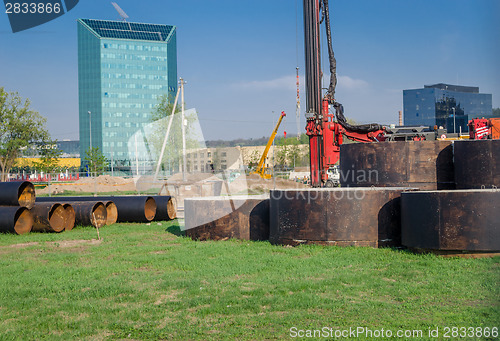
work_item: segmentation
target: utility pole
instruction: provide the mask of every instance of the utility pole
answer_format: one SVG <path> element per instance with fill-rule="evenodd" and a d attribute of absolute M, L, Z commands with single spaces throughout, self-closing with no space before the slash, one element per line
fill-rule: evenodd
<path fill-rule="evenodd" d="M 179 89 L 180 91 L 179 87 L 176 92 L 176 94 L 173 106 L 168 125 L 166 133 L 164 139 L 158 162 L 157 165 L 154 178 L 155 180 L 157 179 L 160 168 L 163 158 L 165 150 L 168 140 L 170 131 L 174 116 L 178 100 L 179 94 Z M 172 161 L 170 157 L 169 160 L 169 174 L 172 170 Z"/>
<path fill-rule="evenodd" d="M 89 117 L 89 132 L 90 130 L 89 136 L 90 144 L 90 148 L 92 148 L 92 137 L 91 122 L 91 111 L 88 111 Z"/>
<path fill-rule="evenodd" d="M 91 111 L 88 111 L 89 117 L 89 143 L 90 145 L 89 150 L 92 155 L 92 138 L 91 121 Z M 90 169 L 90 173 L 92 177 L 92 173 Z M 92 162 L 92 160 L 89 161 Z M 88 156 L 90 156 L 89 154 Z"/>
<path fill-rule="evenodd" d="M 456 133 L 456 126 L 455 111 L 455 107 L 452 107 L 453 112 L 454 124 L 454 133 Z"/>
<path fill-rule="evenodd" d="M 301 131 L 300 128 L 300 92 L 299 73 L 299 68 L 297 65 L 296 70 L 296 83 L 297 89 L 296 108 L 296 115 L 297 135 L 297 139 L 300 140 Z"/>
<path fill-rule="evenodd" d="M 273 187 L 274 191 L 276 188 L 276 184 L 275 167 L 275 140 L 274 138 L 272 142 L 273 150 L 272 160 L 273 164 L 272 172 L 273 182 Z M 274 111 L 272 111 L 272 115 L 274 118 Z M 277 128 L 276 131 L 277 133 Z"/>
<path fill-rule="evenodd" d="M 113 143 L 111 146 L 111 176 L 114 176 L 114 158 Z"/>
<path fill-rule="evenodd" d="M 185 114 L 184 93 L 184 84 L 186 84 L 182 78 L 181 76 L 180 80 L 181 92 L 181 123 L 182 133 L 183 163 L 183 181 L 186 181 L 186 171 L 187 167 L 186 160 L 186 129 Z"/>

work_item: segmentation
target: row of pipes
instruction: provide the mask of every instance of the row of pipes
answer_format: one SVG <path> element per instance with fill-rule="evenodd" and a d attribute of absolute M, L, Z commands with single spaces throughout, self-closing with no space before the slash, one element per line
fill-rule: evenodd
<path fill-rule="evenodd" d="M 137 222 L 164 221 L 176 219 L 176 207 L 174 198 L 167 196 L 99 196 L 93 197 L 87 196 L 75 197 L 36 197 L 35 189 L 32 183 L 25 181 L 23 182 L 0 182 L 0 232 L 19 234 L 24 234 L 32 231 L 45 232 L 60 232 L 72 230 L 74 226 L 91 226 L 98 228 L 118 222 Z"/>

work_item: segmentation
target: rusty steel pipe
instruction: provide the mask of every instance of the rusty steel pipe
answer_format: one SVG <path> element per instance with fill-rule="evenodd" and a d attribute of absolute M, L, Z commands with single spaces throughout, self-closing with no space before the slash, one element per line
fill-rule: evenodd
<path fill-rule="evenodd" d="M 500 187 L 500 140 L 465 140 L 454 142 L 455 181 L 458 189 L 475 189 Z"/>
<path fill-rule="evenodd" d="M 75 224 L 83 226 L 93 226 L 97 228 L 101 228 L 106 224 L 107 216 L 107 212 L 106 207 L 103 202 L 97 201 L 82 201 L 80 202 L 73 202 L 72 205 L 75 211 Z"/>
<path fill-rule="evenodd" d="M 65 231 L 69 231 L 73 229 L 75 225 L 75 221 L 76 217 L 74 209 L 70 203 L 55 201 L 44 201 L 40 202 L 37 198 L 37 203 L 52 204 L 61 204 L 65 210 L 65 218 L 64 229 Z"/>
<path fill-rule="evenodd" d="M 107 213 L 106 214 L 106 221 L 105 225 L 111 225 L 117 222 L 118 216 L 118 212 L 116 204 L 112 201 L 106 201 L 102 203 L 104 203 L 106 208 Z"/>
<path fill-rule="evenodd" d="M 155 221 L 165 221 L 172 220 L 176 218 L 176 202 L 174 197 L 168 196 L 152 196 L 156 203 L 157 207 L 156 214 L 154 218 Z"/>
<path fill-rule="evenodd" d="M 451 253 L 500 252 L 500 190 L 491 190 L 467 190 L 410 192 L 402 194 L 401 204 L 402 224 L 402 245 L 414 249 Z"/>
<path fill-rule="evenodd" d="M 341 146 L 340 159 L 340 181 L 342 187 L 415 187 L 423 190 L 448 189 L 455 189 L 453 151 L 451 141 L 394 141 L 396 142 L 372 143 L 361 143 L 345 144 Z"/>
<path fill-rule="evenodd" d="M 0 205 L 11 206 L 19 206 L 26 207 L 29 209 L 33 208 L 35 201 L 35 190 L 33 184 L 27 181 L 21 182 L 0 182 Z"/>
<path fill-rule="evenodd" d="M 113 201 L 109 200 L 100 200 L 101 197 L 93 197 L 83 196 L 81 197 L 40 197 L 35 200 L 38 202 L 49 202 L 68 203 L 73 205 L 77 202 L 92 202 L 94 203 L 101 202 L 105 205 L 107 213 L 106 216 L 106 221 L 105 225 L 110 225 L 116 223 L 118 215 L 117 208 Z"/>
<path fill-rule="evenodd" d="M 29 233 L 32 229 L 34 221 L 30 210 L 25 207 L 15 206 L 0 206 L 0 232 L 7 233 L 13 233 L 19 235 Z"/>
<path fill-rule="evenodd" d="M 118 222 L 149 222 L 153 220 L 155 216 L 157 208 L 155 200 L 150 196 L 101 196 L 91 197 L 79 196 L 81 197 L 74 196 L 69 197 L 57 197 L 57 200 L 66 200 L 71 202 L 98 201 L 104 202 L 113 201 L 116 206 L 118 213 Z M 45 197 L 36 200 L 45 201 L 49 199 Z"/>
<path fill-rule="evenodd" d="M 114 202 L 118 211 L 118 222 L 149 222 L 153 220 L 156 214 L 157 208 L 156 202 L 152 196 L 117 196 L 115 197 L 98 197 L 104 200 L 110 200 Z"/>
<path fill-rule="evenodd" d="M 184 202 L 185 206 L 185 221 L 186 235 L 195 240 L 226 240 L 232 238 L 246 240 L 269 240 L 269 195 L 261 196 L 239 196 L 217 197 L 191 198 L 186 198 Z"/>
<path fill-rule="evenodd" d="M 35 205 L 31 210 L 34 220 L 33 231 L 44 232 L 61 232 L 65 229 L 66 216 L 66 212 L 64 208 L 61 204 L 57 203 L 46 202 L 44 203 L 36 203 Z"/>
<path fill-rule="evenodd" d="M 76 214 L 74 209 L 72 205 L 68 203 L 64 203 L 62 204 L 65 210 L 66 215 L 65 226 L 65 231 L 69 231 L 73 229 L 75 225 L 76 218 Z"/>
<path fill-rule="evenodd" d="M 270 242 L 276 244 L 294 245 L 305 244 L 315 244 L 349 246 L 369 246 L 373 247 L 390 246 L 399 246 L 401 229 L 400 220 L 400 196 L 403 191 L 415 189 L 407 188 L 337 188 L 278 190 L 270 190 Z"/>

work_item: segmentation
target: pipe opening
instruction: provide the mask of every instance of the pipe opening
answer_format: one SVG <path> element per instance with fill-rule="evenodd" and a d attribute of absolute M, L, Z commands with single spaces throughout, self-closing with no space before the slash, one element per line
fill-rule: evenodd
<path fill-rule="evenodd" d="M 115 203 L 111 201 L 106 202 L 106 206 L 107 216 L 105 225 L 110 225 L 116 223 L 118 218 L 118 212 L 117 207 Z"/>
<path fill-rule="evenodd" d="M 102 202 L 98 202 L 92 207 L 91 216 L 91 222 L 94 227 L 99 228 L 103 227 L 106 223 L 107 215 L 106 217 L 107 212 L 106 207 Z"/>
<path fill-rule="evenodd" d="M 71 204 L 65 203 L 67 204 L 63 204 L 63 206 L 65 210 L 66 217 L 65 218 L 65 230 L 68 231 L 72 230 L 74 227 L 76 218 L 76 214 L 74 209 Z"/>
<path fill-rule="evenodd" d="M 20 207 L 22 208 L 18 209 L 15 215 L 14 222 L 14 230 L 18 235 L 25 234 L 31 232 L 34 221 L 31 213 L 27 208 L 23 207 Z"/>
<path fill-rule="evenodd" d="M 18 198 L 19 206 L 27 207 L 29 209 L 33 208 L 35 204 L 35 200 L 36 198 L 34 186 L 32 183 L 28 182 L 23 182 L 20 186 L 18 190 Z"/>
<path fill-rule="evenodd" d="M 168 201 L 167 204 L 167 210 L 168 218 L 171 219 L 175 219 L 176 217 L 176 203 L 175 199 L 171 197 Z"/>
<path fill-rule="evenodd" d="M 48 214 L 48 219 L 50 228 L 55 232 L 59 232 L 63 231 L 65 227 L 66 217 L 66 212 L 64 208 L 61 204 L 54 204 L 51 208 Z"/>
<path fill-rule="evenodd" d="M 157 205 L 154 199 L 150 197 L 148 197 L 145 203 L 144 212 L 146 220 L 151 221 L 153 220 L 156 214 Z"/>

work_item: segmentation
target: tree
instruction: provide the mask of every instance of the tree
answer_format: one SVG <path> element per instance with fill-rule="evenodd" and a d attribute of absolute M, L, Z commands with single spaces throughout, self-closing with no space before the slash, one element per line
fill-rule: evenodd
<path fill-rule="evenodd" d="M 96 175 L 103 172 L 107 167 L 108 163 L 108 161 L 104 156 L 102 152 L 100 151 L 98 147 L 88 147 L 90 148 L 86 151 L 86 155 L 84 159 L 88 165 L 89 171 L 91 174 L 95 174 Z"/>
<path fill-rule="evenodd" d="M 302 134 L 299 140 L 295 138 L 286 138 L 282 137 L 277 139 L 276 143 L 277 147 L 276 158 L 276 165 L 283 167 L 286 166 L 291 166 L 298 167 L 305 166 L 309 164 L 309 156 L 308 148 L 304 148 L 307 144 L 309 139 L 308 135 Z M 305 140 L 307 143 L 304 143 Z"/>
<path fill-rule="evenodd" d="M 259 150 L 253 150 L 251 154 L 249 155 L 248 160 L 248 168 L 251 169 L 255 168 L 257 166 L 260 159 L 261 155 L 258 151 Z"/>
<path fill-rule="evenodd" d="M 500 117 L 500 108 L 493 108 L 492 111 L 492 117 Z"/>
<path fill-rule="evenodd" d="M 16 158 L 20 156 L 21 149 L 35 143 L 49 140 L 49 134 L 45 127 L 46 119 L 37 112 L 30 109 L 30 101 L 27 99 L 23 101 L 21 97 L 16 93 L 9 93 L 5 91 L 3 87 L 0 87 L 0 159 L 1 181 L 6 181 L 8 174 L 11 170 Z"/>
<path fill-rule="evenodd" d="M 277 141 L 277 149 L 275 157 L 275 167 L 278 166 L 279 168 L 283 168 L 288 165 L 289 150 L 290 142 L 286 139 L 284 138 Z M 298 140 L 294 139 L 293 140 L 297 141 Z"/>

